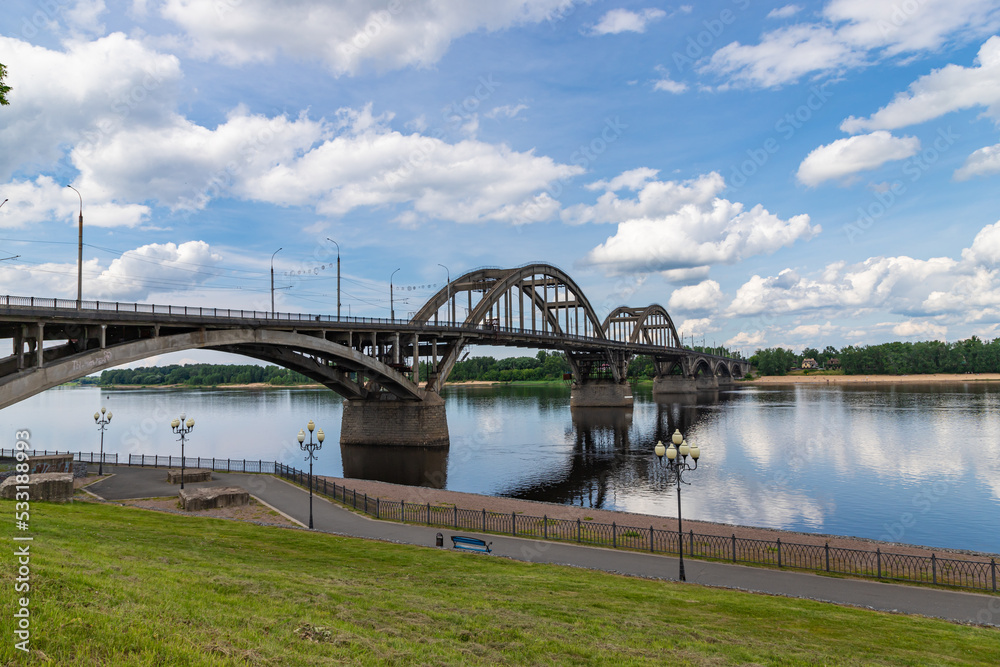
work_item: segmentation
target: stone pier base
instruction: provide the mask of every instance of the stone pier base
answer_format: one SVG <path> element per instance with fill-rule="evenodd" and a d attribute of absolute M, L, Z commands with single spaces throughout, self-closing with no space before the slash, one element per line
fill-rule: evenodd
<path fill-rule="evenodd" d="M 714 391 L 719 389 L 719 381 L 717 377 L 701 375 L 696 378 L 690 378 L 677 375 L 663 376 L 654 378 L 653 391 L 654 394 L 668 394 L 691 393 L 702 391 Z"/>
<path fill-rule="evenodd" d="M 590 382 L 583 384 L 573 384 L 571 391 L 570 407 L 633 407 L 632 389 L 628 383 L 602 382 Z"/>
<path fill-rule="evenodd" d="M 654 377 L 653 388 L 653 394 L 673 394 L 694 393 L 698 390 L 696 378 L 690 378 L 678 375 L 670 375 Z"/>
<path fill-rule="evenodd" d="M 719 387 L 718 379 L 713 376 L 700 376 L 696 378 L 696 387 L 698 391 L 716 391 Z"/>
<path fill-rule="evenodd" d="M 340 441 L 342 445 L 358 445 L 448 447 L 450 443 L 444 400 L 435 396 L 422 402 L 398 400 L 344 400 Z"/>

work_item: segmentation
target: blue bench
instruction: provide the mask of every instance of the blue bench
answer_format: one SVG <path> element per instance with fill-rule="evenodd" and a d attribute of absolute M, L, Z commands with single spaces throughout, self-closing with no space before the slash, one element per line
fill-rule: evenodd
<path fill-rule="evenodd" d="M 491 553 L 490 547 L 492 543 L 487 544 L 483 539 L 452 535 L 451 539 L 453 543 L 453 548 L 457 549 L 475 551 L 485 553 Z"/>

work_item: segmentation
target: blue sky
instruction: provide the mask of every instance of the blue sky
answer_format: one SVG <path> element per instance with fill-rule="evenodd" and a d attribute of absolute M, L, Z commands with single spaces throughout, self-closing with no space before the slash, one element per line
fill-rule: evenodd
<path fill-rule="evenodd" d="M 0 113 L 0 253 L 0 279 L 7 294 L 76 297 L 76 218 L 82 193 L 85 219 L 84 298 L 269 309 L 269 269 L 273 252 L 279 310 L 325 313 L 336 312 L 335 250 L 327 236 L 341 244 L 344 315 L 387 317 L 393 270 L 397 317 L 416 310 L 450 276 L 484 265 L 509 267 L 540 260 L 568 270 L 603 316 L 617 305 L 664 304 L 684 335 L 741 348 L 817 346 L 1000 335 L 1000 3 L 975 0 L 856 0 L 787 4 L 738 0 L 685 4 L 551 0 L 326 2 L 322 0 L 7 0 L 0 22 L 0 62 L 7 65 L 10 103 Z"/>

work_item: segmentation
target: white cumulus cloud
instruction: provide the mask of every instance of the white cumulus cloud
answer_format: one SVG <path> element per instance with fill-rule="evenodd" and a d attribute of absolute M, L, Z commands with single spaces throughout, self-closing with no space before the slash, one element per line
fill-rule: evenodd
<path fill-rule="evenodd" d="M 969 155 L 962 167 L 957 170 L 954 175 L 955 179 L 960 181 L 967 180 L 973 177 L 978 176 L 988 175 L 1000 172 L 1000 144 L 980 148 Z"/>
<path fill-rule="evenodd" d="M 984 106 L 992 117 L 1000 120 L 1000 36 L 993 36 L 982 45 L 977 56 L 979 67 L 967 67 L 951 64 L 920 77 L 909 86 L 908 92 L 897 95 L 894 100 L 867 118 L 850 117 L 842 122 L 841 129 L 850 133 L 886 129 L 890 130 L 924 122 L 957 110 Z"/>
<path fill-rule="evenodd" d="M 177 57 L 158 53 L 119 32 L 91 41 L 69 40 L 62 51 L 52 50 L 0 35 L 0 52 L 8 69 L 7 85 L 12 86 L 11 105 L 4 108 L 4 120 L 0 127 L 0 179 L 9 177 L 15 170 L 48 165 L 63 157 L 64 145 L 80 145 L 98 141 L 123 129 L 159 124 L 176 104 L 176 85 L 182 77 Z"/>
<path fill-rule="evenodd" d="M 195 289 L 213 278 L 212 267 L 220 263 L 223 257 L 203 241 L 191 241 L 179 244 L 148 244 L 127 252 L 103 267 L 98 259 L 85 257 L 83 268 L 83 293 L 85 299 L 135 302 L 147 300 L 151 294 L 167 292 L 174 293 Z M 75 299 L 77 280 L 77 264 L 42 263 L 33 265 L 12 262 L 0 265 L 0 278 L 11 294 L 35 294 Z"/>
<path fill-rule="evenodd" d="M 935 51 L 950 41 L 988 35 L 1000 27 L 1000 7 L 991 0 L 926 0 L 904 3 L 863 0 L 831 0 L 823 6 L 821 20 L 797 23 L 764 33 L 757 44 L 730 43 L 716 51 L 701 69 L 727 79 L 723 86 L 777 87 L 817 73 L 834 73 L 894 57 Z M 793 13 L 788 6 L 774 11 L 774 17 L 787 17 Z"/>
<path fill-rule="evenodd" d="M 694 312 L 701 311 L 714 311 L 723 299 L 723 294 L 719 283 L 713 280 L 706 280 L 698 284 L 686 286 L 674 290 L 669 299 L 668 308 L 669 312 L 678 311 Z"/>
<path fill-rule="evenodd" d="M 630 32 L 643 33 L 650 22 L 666 17 L 666 12 L 662 10 L 653 8 L 648 8 L 635 12 L 623 9 L 613 9 L 604 14 L 598 22 L 591 30 L 592 35 L 618 34 L 624 32 Z"/>
<path fill-rule="evenodd" d="M 750 256 L 769 253 L 800 240 L 807 240 L 819 233 L 821 227 L 810 225 L 809 215 L 796 215 L 784 221 L 758 204 L 747 211 L 742 203 L 729 201 L 718 196 L 725 187 L 722 177 L 713 172 L 685 182 L 650 180 L 640 187 L 635 172 L 626 172 L 623 177 L 638 190 L 635 199 L 621 199 L 611 190 L 604 193 L 595 205 L 571 207 L 564 215 L 575 222 L 618 222 L 617 232 L 589 253 L 584 260 L 587 265 L 600 266 L 610 273 L 632 271 L 648 272 L 695 268 L 720 264 L 731 264 Z M 609 186 L 624 185 L 613 180 Z"/>
<path fill-rule="evenodd" d="M 192 53 L 198 57 L 216 59 L 233 66 L 256 62 L 272 62 L 281 54 L 295 59 L 321 61 L 336 75 L 353 75 L 367 67 L 382 71 L 411 67 L 428 67 L 437 62 L 455 39 L 477 31 L 495 32 L 519 25 L 530 24 L 557 18 L 574 5 L 574 0 L 492 0 L 488 2 L 443 3 L 436 0 L 391 0 L 379 3 L 357 2 L 328 2 L 324 0 L 160 0 L 158 8 L 161 15 L 181 27 Z"/>
<path fill-rule="evenodd" d="M 801 11 L 802 7 L 798 5 L 786 5 L 779 8 L 773 9 L 767 14 L 767 18 L 776 19 L 784 19 L 793 16 Z"/>
<path fill-rule="evenodd" d="M 917 153 L 920 148 L 920 141 L 915 137 L 894 137 L 888 132 L 880 130 L 869 134 L 839 139 L 830 144 L 819 147 L 810 152 L 800 165 L 796 175 L 799 181 L 812 187 L 828 180 L 845 178 L 861 171 L 873 170 L 890 161 L 905 159 Z"/>

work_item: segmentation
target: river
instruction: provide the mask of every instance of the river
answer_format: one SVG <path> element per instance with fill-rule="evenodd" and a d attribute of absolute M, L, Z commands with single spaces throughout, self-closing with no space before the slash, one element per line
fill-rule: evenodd
<path fill-rule="evenodd" d="M 341 400 L 330 391 L 314 389 L 163 389 L 103 390 L 92 387 L 56 388 L 0 411 L 10 448 L 15 430 L 30 429 L 32 444 L 40 449 L 98 451 L 100 438 L 91 415 L 103 405 L 115 414 L 104 440 L 106 452 L 180 455 L 169 421 L 184 411 L 197 422 L 185 449 L 188 456 L 276 460 L 305 469 L 295 436 L 312 418 L 327 436 L 314 472 L 436 486 L 453 490 L 676 517 L 676 494 L 656 481 L 653 446 L 678 428 L 702 449 L 701 460 L 683 488 L 684 518 L 771 528 L 905 542 L 927 546 L 1000 552 L 1000 384 L 966 383 L 961 384 L 743 387 L 715 394 L 652 396 L 649 386 L 636 386 L 633 410 L 569 408 L 569 388 L 561 386 L 457 386 L 444 392 L 452 445 L 447 451 L 339 447 Z"/>

